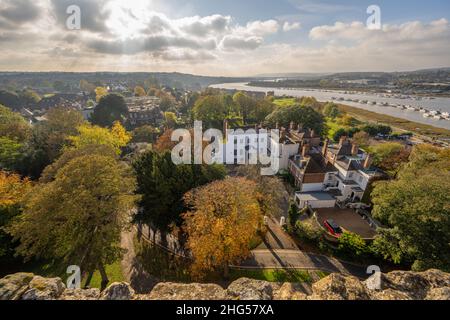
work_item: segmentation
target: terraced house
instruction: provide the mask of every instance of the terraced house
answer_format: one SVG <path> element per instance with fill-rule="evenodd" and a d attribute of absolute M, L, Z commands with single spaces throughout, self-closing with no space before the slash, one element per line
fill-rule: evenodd
<path fill-rule="evenodd" d="M 301 153 L 291 157 L 289 160 L 288 169 L 295 179 L 295 183 L 299 190 L 296 194 L 296 203 L 301 208 L 308 206 L 315 208 L 331 208 L 343 203 L 360 202 L 371 180 L 382 173 L 372 166 L 372 156 L 359 148 L 344 136 L 337 145 L 330 145 L 328 141 L 325 142 L 322 148 L 316 147 L 311 147 L 307 144 L 303 144 Z"/>

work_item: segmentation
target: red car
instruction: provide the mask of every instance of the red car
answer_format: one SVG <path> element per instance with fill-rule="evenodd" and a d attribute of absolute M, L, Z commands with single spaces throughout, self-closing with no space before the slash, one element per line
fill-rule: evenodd
<path fill-rule="evenodd" d="M 324 226 L 328 231 L 328 232 L 337 237 L 339 237 L 341 236 L 343 232 L 340 226 L 339 226 L 331 219 L 324 221 Z"/>

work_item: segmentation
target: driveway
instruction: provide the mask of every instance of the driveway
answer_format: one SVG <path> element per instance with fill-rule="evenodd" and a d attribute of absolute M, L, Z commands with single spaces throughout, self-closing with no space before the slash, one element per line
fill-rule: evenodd
<path fill-rule="evenodd" d="M 376 231 L 370 227 L 369 223 L 365 220 L 358 214 L 352 209 L 325 208 L 323 209 L 317 209 L 317 216 L 320 223 L 328 219 L 333 219 L 337 224 L 341 226 L 345 229 L 349 231 L 359 235 L 365 239 L 371 239 L 375 237 Z"/>

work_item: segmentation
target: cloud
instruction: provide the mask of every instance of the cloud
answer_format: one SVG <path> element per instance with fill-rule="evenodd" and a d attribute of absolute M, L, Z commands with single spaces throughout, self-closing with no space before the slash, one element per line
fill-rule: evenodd
<path fill-rule="evenodd" d="M 289 23 L 291 22 L 285 22 L 283 25 L 283 31 L 287 32 L 295 30 L 299 30 L 301 27 L 301 23 L 297 22 Z"/>
<path fill-rule="evenodd" d="M 253 50 L 257 48 L 262 45 L 263 39 L 260 37 L 245 37 L 229 35 L 225 36 L 221 43 L 221 47 L 225 50 Z"/>
<path fill-rule="evenodd" d="M 3 0 L 0 4 L 0 28 L 7 29 L 11 29 L 16 28 L 24 24 L 37 20 L 41 14 L 41 9 L 34 1 L 30 0 Z"/>
<path fill-rule="evenodd" d="M 196 16 L 183 19 L 177 21 L 174 23 L 178 24 L 180 29 L 189 34 L 194 36 L 201 37 L 208 35 L 215 34 L 215 35 L 224 33 L 230 27 L 231 23 L 231 17 L 227 16 L 217 15 L 202 17 Z"/>
<path fill-rule="evenodd" d="M 69 6 L 74 5 L 79 6 L 81 10 L 81 24 L 83 29 L 95 32 L 107 32 L 106 22 L 110 15 L 110 11 L 106 5 L 111 1 L 109 0 L 50 0 L 54 15 L 62 27 L 65 27 L 68 16 L 66 11 Z"/>

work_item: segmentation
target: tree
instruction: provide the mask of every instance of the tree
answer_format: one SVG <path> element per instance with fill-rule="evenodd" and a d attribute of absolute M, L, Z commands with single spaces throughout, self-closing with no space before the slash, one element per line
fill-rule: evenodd
<path fill-rule="evenodd" d="M 213 181 L 222 179 L 226 176 L 226 171 L 222 165 L 214 165 L 210 166 L 204 165 L 175 165 L 172 160 L 171 155 L 168 151 L 160 153 L 153 151 L 149 151 L 144 154 L 133 163 L 133 166 L 137 177 L 138 187 L 137 192 L 142 195 L 141 204 L 144 210 L 142 214 L 136 217 L 139 220 L 152 225 L 162 231 L 168 231 L 170 224 L 181 222 L 180 215 L 185 209 L 182 199 L 185 193 L 192 189 L 203 185 Z"/>
<path fill-rule="evenodd" d="M 295 227 L 300 216 L 300 213 L 298 208 L 296 204 L 292 202 L 289 208 L 288 215 L 289 219 L 289 223 L 292 228 Z"/>
<path fill-rule="evenodd" d="M 379 135 L 377 134 L 388 135 L 392 133 L 392 129 L 390 126 L 382 125 L 374 125 L 370 124 L 363 127 L 362 130 L 366 132 L 371 136 L 373 137 Z"/>
<path fill-rule="evenodd" d="M 102 98 L 108 95 L 108 89 L 104 87 L 97 87 L 96 89 L 95 87 L 96 101 L 99 102 L 100 102 Z"/>
<path fill-rule="evenodd" d="M 32 258 L 59 259 L 68 265 L 76 264 L 88 272 L 98 269 L 102 276 L 102 288 L 106 286 L 108 280 L 105 270 L 105 265 L 111 264 L 121 257 L 120 236 L 126 222 L 127 214 L 134 202 L 135 198 L 132 194 L 135 186 L 134 179 L 128 170 L 113 158 L 96 155 L 90 155 L 73 159 L 57 173 L 55 180 L 49 183 L 37 185 L 26 200 L 24 212 L 6 229 L 20 243 L 16 252 L 28 259 Z"/>
<path fill-rule="evenodd" d="M 30 137 L 31 131 L 31 127 L 22 116 L 18 113 L 13 112 L 8 108 L 0 105 L 0 137 L 6 137 L 10 139 L 22 142 L 26 141 Z"/>
<path fill-rule="evenodd" d="M 144 88 L 140 86 L 136 86 L 134 90 L 134 93 L 136 97 L 143 97 L 147 95 L 145 90 Z"/>
<path fill-rule="evenodd" d="M 5 227 L 11 222 L 13 218 L 20 214 L 22 197 L 28 192 L 31 187 L 31 182 L 27 179 L 22 180 L 20 176 L 15 174 L 10 174 L 0 170 L 0 259 L 12 258 L 13 254 L 13 249 L 12 238 L 2 229 Z"/>
<path fill-rule="evenodd" d="M 12 171 L 16 170 L 19 162 L 23 159 L 24 155 L 24 146 L 20 143 L 15 140 L 12 140 L 6 137 L 0 137 L 0 169 L 10 170 Z"/>
<path fill-rule="evenodd" d="M 353 135 L 353 142 L 357 144 L 359 146 L 363 148 L 369 146 L 370 142 L 370 137 L 368 133 L 363 131 L 359 131 Z"/>
<path fill-rule="evenodd" d="M 96 93 L 96 87 L 95 85 L 90 83 L 86 80 L 82 79 L 81 81 L 80 79 L 80 90 L 89 93 Z"/>
<path fill-rule="evenodd" d="M 254 120 L 259 123 L 264 122 L 267 117 L 268 116 L 275 110 L 275 106 L 270 100 L 266 99 L 258 101 L 255 112 L 254 113 Z"/>
<path fill-rule="evenodd" d="M 396 180 L 377 183 L 372 193 L 373 211 L 373 216 L 387 226 L 387 231 L 379 235 L 378 243 L 388 243 L 392 244 L 382 252 L 383 256 L 394 257 L 395 262 L 410 263 L 414 270 L 424 270 L 430 268 L 436 268 L 448 271 L 450 267 L 450 209 L 449 205 L 450 201 L 450 150 L 446 149 L 440 149 L 425 145 L 415 146 L 410 157 L 409 163 L 403 165 L 399 171 Z"/>
<path fill-rule="evenodd" d="M 256 112 L 257 105 L 257 101 L 251 97 L 242 92 L 237 92 L 233 97 L 233 101 L 236 106 L 237 106 L 239 111 L 243 118 L 244 122 L 244 123 L 248 123 L 251 117 L 253 119 Z"/>
<path fill-rule="evenodd" d="M 228 277 L 228 265 L 237 264 L 249 255 L 249 243 L 256 233 L 261 223 L 262 214 L 258 201 L 258 196 L 255 183 L 243 178 L 229 178 L 222 181 L 217 181 L 190 192 L 184 198 L 190 210 L 183 215 L 185 229 L 188 236 L 187 247 L 192 253 L 193 257 L 192 272 L 194 276 L 201 278 L 208 272 L 218 270 L 223 270 L 225 279 Z"/>
<path fill-rule="evenodd" d="M 402 144 L 394 142 L 386 142 L 374 146 L 370 148 L 370 152 L 374 155 L 374 165 L 386 171 L 390 172 L 394 174 L 400 166 L 403 163 L 407 162 L 409 157 L 410 152 L 405 148 Z"/>
<path fill-rule="evenodd" d="M 337 105 L 331 102 L 329 102 L 325 104 L 323 114 L 327 117 L 334 119 L 341 115 L 341 113 Z"/>
<path fill-rule="evenodd" d="M 43 150 L 48 158 L 48 163 L 50 163 L 60 155 L 64 146 L 68 143 L 68 136 L 76 134 L 78 127 L 85 123 L 83 116 L 79 111 L 62 107 L 57 107 L 48 111 L 46 115 L 46 121 L 41 122 L 33 128 L 32 144 L 33 148 Z"/>
<path fill-rule="evenodd" d="M 13 110 L 18 110 L 21 106 L 21 101 L 18 95 L 14 92 L 4 90 L 0 90 L 0 105 L 2 105 L 7 107 Z"/>
<path fill-rule="evenodd" d="M 213 96 L 205 96 L 198 99 L 194 106 L 193 111 L 193 116 L 195 120 L 199 120 L 204 122 L 204 126 L 214 128 L 221 128 L 225 119 L 230 115 L 230 106 L 225 103 L 224 97 L 219 95 Z"/>
<path fill-rule="evenodd" d="M 344 232 L 338 240 L 338 248 L 340 252 L 347 256 L 352 257 L 356 256 L 357 257 L 363 257 L 368 254 L 370 250 L 365 241 L 362 237 L 354 233 L 348 232 Z"/>
<path fill-rule="evenodd" d="M 132 142 L 135 143 L 154 143 L 158 134 L 159 134 L 159 129 L 156 128 L 150 125 L 144 125 L 133 130 L 132 133 Z"/>
<path fill-rule="evenodd" d="M 171 112 L 165 112 L 164 115 L 165 120 L 164 121 L 166 127 L 169 128 L 175 128 L 178 123 L 178 119 L 175 113 Z"/>
<path fill-rule="evenodd" d="M 337 129 L 333 136 L 333 140 L 336 142 L 340 141 L 341 137 L 348 136 L 348 132 L 347 130 L 343 128 L 339 128 L 338 131 Z"/>
<path fill-rule="evenodd" d="M 64 152 L 57 160 L 50 165 L 45 168 L 38 182 L 44 183 L 48 183 L 54 180 L 59 170 L 66 166 L 71 160 L 81 157 L 91 155 L 96 155 L 105 156 L 118 159 L 117 152 L 112 146 L 108 145 L 91 144 L 87 144 L 76 149 L 69 149 Z"/>
<path fill-rule="evenodd" d="M 258 193 L 262 195 L 260 199 L 260 205 L 264 215 L 269 215 L 278 219 L 285 213 L 287 209 L 285 197 L 286 191 L 282 181 L 277 176 L 264 176 L 260 174 L 261 166 L 247 166 L 239 166 L 236 171 L 238 175 L 253 181 L 256 183 Z"/>
<path fill-rule="evenodd" d="M 115 151 L 117 155 L 121 155 L 121 148 L 125 147 L 129 142 L 131 140 L 131 136 L 119 122 L 115 122 L 111 130 L 104 128 L 96 126 L 88 125 L 83 125 L 78 128 L 78 133 L 80 134 L 69 137 L 72 147 L 78 149 L 90 145 L 106 145 L 110 147 Z"/>
<path fill-rule="evenodd" d="M 168 129 L 164 131 L 164 132 L 157 140 L 153 148 L 156 151 L 162 153 L 166 151 L 170 151 L 175 147 L 177 143 L 172 141 L 171 137 L 172 137 L 173 130 L 172 129 Z"/>
<path fill-rule="evenodd" d="M 34 91 L 30 89 L 24 89 L 20 94 L 19 96 L 23 103 L 27 105 L 31 105 L 39 103 L 41 101 L 41 97 Z"/>
<path fill-rule="evenodd" d="M 162 94 L 161 99 L 160 105 L 160 109 L 163 111 L 167 111 L 174 110 L 174 109 L 176 106 L 176 101 L 171 95 L 167 94 Z"/>
<path fill-rule="evenodd" d="M 122 95 L 113 94 L 109 94 L 101 98 L 93 113 L 91 117 L 91 121 L 93 124 L 105 127 L 110 127 L 114 122 L 119 121 L 124 123 L 129 114 L 127 106 L 125 100 Z"/>
<path fill-rule="evenodd" d="M 294 105 L 276 109 L 272 114 L 270 114 L 266 119 L 266 121 L 269 125 L 274 127 L 277 123 L 287 129 L 292 121 L 296 124 L 303 124 L 303 128 L 308 128 L 314 130 L 317 134 L 322 135 L 324 128 L 324 118 L 321 114 L 317 112 L 311 107 L 306 107 L 298 105 Z"/>

